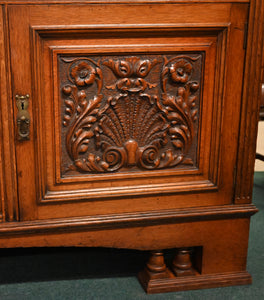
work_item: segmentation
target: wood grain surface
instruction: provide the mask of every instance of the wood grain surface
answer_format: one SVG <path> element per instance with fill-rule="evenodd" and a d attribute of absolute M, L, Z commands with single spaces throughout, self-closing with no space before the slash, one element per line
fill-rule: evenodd
<path fill-rule="evenodd" d="M 251 283 L 251 277 L 246 270 L 246 263 L 250 217 L 258 210 L 251 202 L 255 146 L 261 87 L 261 68 L 263 48 L 263 0 L 219 0 L 137 1 L 121 0 L 111 1 L 8 0 L 0 2 L 0 189 L 0 248 L 69 246 L 125 248 L 151 251 L 150 258 L 139 278 L 146 291 L 152 293 Z M 29 140 L 18 139 L 18 119 L 26 108 L 30 119 L 30 131 Z M 164 259 L 163 249 L 175 249 L 173 260 L 169 262 Z M 29 94 L 29 105 L 16 106 L 16 100 Z"/>

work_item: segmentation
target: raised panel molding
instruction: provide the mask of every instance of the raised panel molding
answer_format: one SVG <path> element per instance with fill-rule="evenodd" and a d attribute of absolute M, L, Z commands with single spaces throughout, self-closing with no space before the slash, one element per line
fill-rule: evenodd
<path fill-rule="evenodd" d="M 170 193 L 217 190 L 218 171 L 218 154 L 221 136 L 218 130 L 211 132 L 211 118 L 221 126 L 221 90 L 224 86 L 222 65 L 225 59 L 226 43 L 228 27 L 210 28 L 193 28 L 192 43 L 188 39 L 181 40 L 184 29 L 174 25 L 163 26 L 156 28 L 151 25 L 134 28 L 126 24 L 126 27 L 88 28 L 69 28 L 36 26 L 31 28 L 32 41 L 34 48 L 34 61 L 36 86 L 45 80 L 44 68 L 53 70 L 51 76 L 55 86 L 50 86 L 54 105 L 50 110 L 54 115 L 49 126 L 43 118 L 47 112 L 44 102 L 47 95 L 39 88 L 39 94 L 43 95 L 42 104 L 35 110 L 41 112 L 37 121 L 40 138 L 48 128 L 54 128 L 54 135 L 47 133 L 46 141 L 55 141 L 55 152 L 50 149 L 50 153 L 56 153 L 52 162 L 43 161 L 47 147 L 39 137 L 38 144 L 39 170 L 54 168 L 56 176 L 53 182 L 48 183 L 43 172 L 37 171 L 41 188 L 40 203 L 92 199 L 96 199 L 98 193 L 104 198 L 111 198 L 118 194 L 125 196 L 144 194 L 155 195 L 159 189 Z M 128 127 L 125 122 L 126 115 L 121 110 L 127 107 L 130 111 L 126 114 L 135 114 L 134 118 L 141 118 L 141 123 L 149 116 L 135 113 L 142 105 L 159 119 L 159 126 L 154 126 L 155 140 L 149 137 L 142 141 L 137 140 L 133 126 Z M 118 45 L 108 43 L 106 47 L 100 40 L 108 34 L 113 38 L 132 36 L 117 54 Z M 138 43 L 140 36 L 152 36 L 154 31 L 159 37 L 165 34 L 169 37 L 157 45 L 154 38 L 150 46 Z M 80 42 L 73 47 L 64 46 L 64 39 L 69 40 L 77 31 Z M 210 75 L 218 84 L 214 86 L 204 86 L 205 77 Z M 44 54 L 51 59 L 49 67 L 38 65 Z M 117 115 L 117 111 L 124 115 L 111 125 L 109 119 Z M 159 183 L 160 176 L 165 176 L 168 181 L 167 188 Z M 110 180 L 118 182 L 109 189 L 102 183 Z M 83 38 L 88 36 L 95 44 L 97 35 L 100 45 L 87 43 Z M 204 114 L 208 123 L 203 122 L 203 127 L 199 128 L 199 119 Z M 133 184 L 132 178 L 142 178 L 141 184 Z M 79 192 L 72 189 L 72 184 L 84 184 L 78 188 Z M 88 189 L 87 182 L 100 182 Z M 186 178 L 183 183 L 179 178 L 183 173 Z M 143 178 L 152 176 L 151 184 Z M 149 47 L 149 55 L 141 54 Z M 139 127 L 140 121 L 133 122 Z M 134 38 L 138 45 L 132 44 Z M 185 52 L 179 50 L 184 46 Z"/>
<path fill-rule="evenodd" d="M 226 43 L 228 28 L 222 25 L 217 28 L 193 28 L 192 43 L 180 38 L 185 30 L 175 25 L 162 26 L 155 28 L 151 25 L 136 28 L 126 25 L 126 27 L 88 28 L 69 28 L 36 26 L 31 28 L 32 43 L 34 47 L 35 84 L 45 81 L 43 68 L 54 70 L 47 78 L 53 78 L 54 86 L 49 86 L 55 107 L 45 108 L 45 99 L 49 94 L 44 95 L 40 85 L 38 88 L 42 103 L 35 111 L 41 113 L 36 121 L 40 137 L 47 131 L 46 141 L 56 141 L 54 148 L 44 144 L 42 138 L 38 139 L 39 175 L 39 183 L 41 187 L 40 203 L 92 199 L 97 198 L 96 194 L 100 191 L 100 197 L 107 198 L 120 194 L 127 196 L 143 194 L 155 195 L 159 189 L 166 193 L 217 190 L 218 170 L 218 154 L 221 136 L 219 130 L 212 132 L 210 122 L 218 122 L 221 127 L 221 89 L 223 89 L 224 70 L 220 68 L 225 60 Z M 117 52 L 118 45 L 111 45 L 111 38 L 105 46 L 100 40 L 108 34 L 113 38 L 131 36 L 133 37 Z M 74 47 L 64 46 L 64 39 L 69 40 L 78 31 L 79 42 Z M 52 167 L 57 177 L 48 183 L 45 172 L 40 171 Z M 147 121 L 150 115 L 139 113 L 143 109 L 160 121 L 157 127 Z M 210 75 L 218 83 L 214 86 L 204 86 L 205 77 Z M 151 45 L 139 44 L 139 37 L 148 36 L 152 38 Z M 166 32 L 169 38 L 156 45 L 155 36 L 161 37 L 161 32 Z M 43 160 L 47 146 L 54 157 L 54 161 Z M 45 54 L 50 60 L 50 66 L 42 66 L 38 63 Z M 44 121 L 47 108 L 54 114 L 54 118 Z M 130 114 L 134 114 L 134 124 L 127 125 L 125 121 Z M 168 181 L 167 187 L 160 184 L 158 179 L 164 175 Z M 106 189 L 103 181 L 108 182 L 109 178 L 117 183 Z M 83 45 L 87 36 L 96 44 Z M 200 119 L 202 115 L 208 120 L 199 128 Z M 138 129 L 142 135 L 145 129 L 145 139 L 135 135 Z M 75 191 L 71 188 L 73 184 L 84 184 Z M 133 184 L 133 179 L 142 178 L 141 184 Z M 186 178 L 183 183 L 179 178 L 183 173 Z M 91 189 L 87 189 L 87 182 L 93 183 Z M 151 177 L 151 184 L 143 178 Z M 141 123 L 150 126 L 149 130 L 145 125 L 140 129 Z M 97 35 L 99 45 L 95 43 Z M 148 55 L 142 54 L 148 49 Z M 184 46 L 185 52 L 179 50 Z M 50 135 L 53 129 L 55 134 Z"/>

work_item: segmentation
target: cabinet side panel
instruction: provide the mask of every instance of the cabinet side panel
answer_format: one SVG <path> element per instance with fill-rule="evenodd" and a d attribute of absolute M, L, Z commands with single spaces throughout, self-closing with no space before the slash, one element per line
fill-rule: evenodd
<path fill-rule="evenodd" d="M 9 53 L 7 39 L 8 34 L 7 30 L 6 7 L 1 5 L 0 10 L 0 96 L 0 139 L 0 195 L 1 199 L 0 210 L 0 219 L 8 221 L 13 221 L 18 219 L 18 210 L 16 186 L 16 173 L 15 160 L 14 141 L 13 114 L 13 107 L 9 88 L 10 86 L 8 67 Z"/>
<path fill-rule="evenodd" d="M 251 3 L 248 30 L 245 71 L 244 76 L 244 87 L 243 91 L 242 104 L 240 128 L 240 135 L 238 149 L 238 155 L 236 181 L 235 200 L 236 203 L 247 203 L 251 202 L 253 183 L 254 164 L 255 160 L 256 147 L 257 129 L 261 90 L 261 67 L 263 35 L 264 2 L 261 0 L 253 0 Z"/>
<path fill-rule="evenodd" d="M 4 220 L 3 219 L 3 206 L 5 197 L 4 194 L 4 185 L 3 166 L 3 150 L 2 152 L 3 145 L 2 140 L 3 142 L 3 138 L 2 131 L 3 133 L 2 124 L 2 117 L 0 113 L 0 221 Z M 3 16 L 2 12 L 3 8 L 4 7 L 0 6 L 0 61 L 0 83 L 3 81 L 3 75 L 4 77 L 3 70 L 4 63 L 3 59 L 4 55 L 3 50 Z M 0 84 L 0 96 L 0 100 L 2 100 L 2 84 Z"/>

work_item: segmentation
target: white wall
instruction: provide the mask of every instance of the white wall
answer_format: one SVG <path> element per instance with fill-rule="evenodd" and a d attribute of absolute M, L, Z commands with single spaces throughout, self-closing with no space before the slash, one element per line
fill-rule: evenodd
<path fill-rule="evenodd" d="M 257 152 L 263 155 L 264 155 L 264 121 L 260 121 L 262 122 L 259 122 L 258 134 L 257 143 Z M 259 160 L 256 160 L 255 167 L 255 171 L 264 171 L 264 162 Z"/>

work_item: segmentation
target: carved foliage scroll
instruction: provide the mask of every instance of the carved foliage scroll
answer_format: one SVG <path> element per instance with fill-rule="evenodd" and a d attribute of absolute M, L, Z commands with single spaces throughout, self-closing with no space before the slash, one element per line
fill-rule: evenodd
<path fill-rule="evenodd" d="M 190 55 L 154 55 L 87 57 L 59 57 L 59 64 L 60 68 L 59 72 L 62 107 L 62 173 L 71 171 L 95 173 L 102 172 L 111 172 L 119 170 L 146 170 L 172 168 L 182 164 L 194 165 L 196 158 L 196 148 L 198 127 L 199 99 L 201 84 L 202 54 Z"/>

